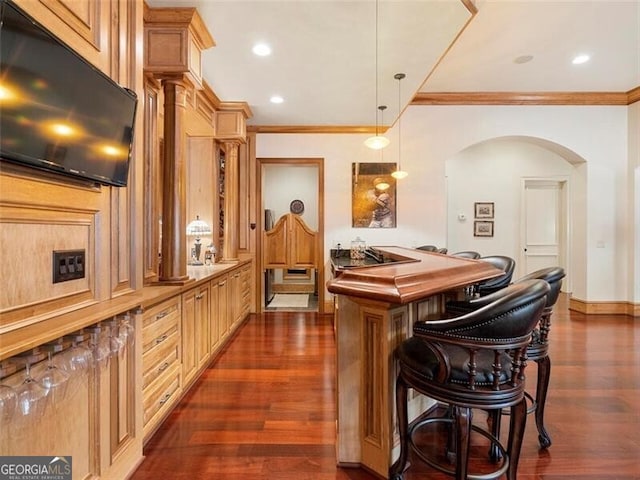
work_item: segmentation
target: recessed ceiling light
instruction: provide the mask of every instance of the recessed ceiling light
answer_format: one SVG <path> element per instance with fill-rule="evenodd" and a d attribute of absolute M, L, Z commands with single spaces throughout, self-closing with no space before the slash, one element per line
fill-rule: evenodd
<path fill-rule="evenodd" d="M 278 95 L 273 95 L 270 99 L 271 102 L 275 104 L 279 104 L 284 102 L 284 98 Z"/>
<path fill-rule="evenodd" d="M 517 56 L 514 60 L 514 63 L 518 64 L 522 64 L 530 62 L 534 57 L 531 55 L 523 55 L 518 57 Z"/>
<path fill-rule="evenodd" d="M 586 54 L 582 54 L 575 56 L 572 61 L 573 64 L 576 65 L 582 64 L 587 62 L 590 60 L 590 56 Z"/>
<path fill-rule="evenodd" d="M 267 56 L 271 54 L 271 47 L 268 45 L 263 43 L 259 43 L 255 45 L 254 45 L 252 49 L 252 50 L 255 55 L 262 56 Z"/>

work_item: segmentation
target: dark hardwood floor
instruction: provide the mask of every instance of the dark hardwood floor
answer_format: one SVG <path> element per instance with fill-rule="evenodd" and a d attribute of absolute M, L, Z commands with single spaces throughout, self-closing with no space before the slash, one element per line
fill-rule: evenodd
<path fill-rule="evenodd" d="M 231 342 L 146 445 L 144 461 L 133 476 L 133 480 L 228 479 L 273 480 L 372 480 L 378 478 L 362 469 L 336 468 L 334 449 L 335 388 L 334 383 L 335 353 L 331 317 L 306 312 L 276 312 L 250 317 Z M 639 480 L 640 474 L 640 320 L 622 316 L 587 316 L 566 310 L 566 299 L 562 298 L 557 304 L 553 319 L 551 342 L 552 374 L 546 413 L 547 427 L 554 443 L 548 450 L 539 450 L 533 417 L 529 416 L 519 469 L 519 480 Z M 415 462 L 405 475 L 406 480 L 451 478 Z M 527 370 L 529 380 L 535 378 L 535 362 Z M 484 422 L 483 413 L 478 413 L 475 421 Z M 481 437 L 477 444 L 485 451 Z"/>

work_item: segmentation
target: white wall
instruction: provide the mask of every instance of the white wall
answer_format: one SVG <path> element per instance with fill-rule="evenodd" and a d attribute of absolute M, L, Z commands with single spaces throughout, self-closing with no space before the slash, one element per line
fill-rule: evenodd
<path fill-rule="evenodd" d="M 631 244 L 632 245 L 630 262 L 634 267 L 629 276 L 630 291 L 633 292 L 631 300 L 636 303 L 640 303 L 640 102 L 636 102 L 629 109 L 629 167 L 628 171 L 629 187 L 629 192 L 628 196 L 631 207 L 628 218 L 628 224 L 632 227 L 629 232 Z"/>
<path fill-rule="evenodd" d="M 556 153 L 535 144 L 529 143 L 527 139 L 510 137 L 487 141 L 467 148 L 446 162 L 448 210 L 447 220 L 448 226 L 447 246 L 450 252 L 465 250 L 476 250 L 482 255 L 508 255 L 516 260 L 515 279 L 527 273 L 518 268 L 522 250 L 521 225 L 520 220 L 522 208 L 521 201 L 522 197 L 523 179 L 530 178 L 551 178 L 570 183 L 574 170 L 573 165 Z M 494 237 L 474 237 L 474 202 L 494 202 Z M 467 219 L 462 221 L 457 217 L 462 213 Z"/>
<path fill-rule="evenodd" d="M 296 199 L 303 201 L 305 209 L 301 216 L 306 225 L 317 232 L 318 226 L 318 168 L 314 166 L 301 165 L 297 166 L 277 164 L 266 164 L 263 168 L 263 183 L 262 188 L 263 204 L 265 209 L 270 209 L 274 211 L 274 221 L 277 222 L 280 217 L 290 212 L 290 203 Z"/>
<path fill-rule="evenodd" d="M 259 134 L 257 140 L 257 157 L 319 157 L 325 159 L 325 260 L 329 250 L 339 241 L 344 247 L 359 234 L 369 244 L 415 246 L 428 243 L 443 246 L 447 244 L 447 188 L 446 173 L 447 161 L 454 159 L 468 148 L 492 139 L 513 136 L 540 139 L 548 145 L 555 145 L 553 152 L 574 163 L 587 162 L 574 168 L 572 191 L 574 202 L 572 214 L 576 224 L 572 233 L 573 295 L 579 299 L 589 301 L 629 301 L 638 287 L 629 288 L 628 271 L 634 237 L 628 226 L 630 125 L 629 108 L 609 106 L 413 106 L 406 110 L 402 123 L 402 165 L 411 175 L 398 183 L 397 214 L 398 227 L 394 229 L 351 229 L 350 170 L 352 162 L 398 161 L 394 131 L 388 132 L 392 142 L 381 161 L 379 154 L 368 150 L 361 143 L 367 135 L 297 135 Z M 504 224 L 520 222 L 517 218 L 501 219 Z M 604 248 L 596 247 L 599 241 L 604 241 Z"/>

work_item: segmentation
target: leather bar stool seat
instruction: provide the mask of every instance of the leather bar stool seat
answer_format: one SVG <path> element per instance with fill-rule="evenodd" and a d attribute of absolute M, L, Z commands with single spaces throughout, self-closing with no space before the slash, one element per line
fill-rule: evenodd
<path fill-rule="evenodd" d="M 394 480 L 402 479 L 409 459 L 410 449 L 427 464 L 458 479 L 477 478 L 468 471 L 471 432 L 476 430 L 501 448 L 502 462 L 492 474 L 483 473 L 482 479 L 497 478 L 506 473 L 508 480 L 515 480 L 526 419 L 526 402 L 524 394 L 524 354 L 545 305 L 550 286 L 543 280 L 530 280 L 506 287 L 499 292 L 499 298 L 484 307 L 457 318 L 431 321 L 419 321 L 414 324 L 412 336 L 399 344 L 395 351 L 398 369 L 396 385 L 396 403 L 398 427 L 400 439 L 400 455 L 390 468 L 389 477 Z M 450 425 L 450 439 L 446 443 L 455 456 L 455 467 L 437 462 L 421 450 L 413 438 L 416 432 L 436 422 Z M 473 409 L 500 410 L 508 407 L 511 413 L 509 439 L 505 447 L 488 432 L 472 425 Z M 446 406 L 451 415 L 440 417 L 423 416 L 409 424 L 407 399 L 409 387 Z"/>
<path fill-rule="evenodd" d="M 475 251 L 461 251 L 450 254 L 453 256 L 464 258 L 477 259 L 481 258 L 481 254 Z"/>
<path fill-rule="evenodd" d="M 515 260 L 507 256 L 499 255 L 494 255 L 492 256 L 482 256 L 479 260 L 490 263 L 497 268 L 503 270 L 504 274 L 498 277 L 486 280 L 476 284 L 474 291 L 476 296 L 485 296 L 501 289 L 509 285 L 512 281 L 514 271 L 516 265 Z"/>
<path fill-rule="evenodd" d="M 556 266 L 540 269 L 522 277 L 514 282 L 514 284 L 525 282 L 535 279 L 544 280 L 549 284 L 550 291 L 547 297 L 547 301 L 539 322 L 532 334 L 532 339 L 526 350 L 527 360 L 535 361 L 538 367 L 535 399 L 528 395 L 531 400 L 531 406 L 528 413 L 535 412 L 535 418 L 540 446 L 546 449 L 553 443 L 544 423 L 544 414 L 551 371 L 551 362 L 548 354 L 549 350 L 549 337 L 551 326 L 551 318 L 554 306 L 558 299 L 561 290 L 562 282 L 566 274 L 564 269 Z M 446 305 L 446 310 L 449 315 L 461 315 L 479 309 L 493 302 L 497 297 L 496 293 L 486 296 L 465 301 L 449 301 Z M 494 435 L 498 436 L 500 429 L 500 419 L 498 415 L 492 418 Z"/>

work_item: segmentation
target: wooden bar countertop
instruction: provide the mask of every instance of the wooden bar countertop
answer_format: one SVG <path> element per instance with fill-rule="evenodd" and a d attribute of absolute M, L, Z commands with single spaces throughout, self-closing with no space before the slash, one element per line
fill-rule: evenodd
<path fill-rule="evenodd" d="M 435 294 L 451 290 L 499 276 L 505 272 L 486 262 L 408 248 L 391 246 L 375 246 L 374 250 L 397 259 L 396 262 L 373 265 L 353 266 L 344 269 L 339 265 L 334 265 L 341 273 L 327 283 L 327 290 L 334 294 L 365 298 L 399 304 L 409 303 L 429 297 Z"/>

